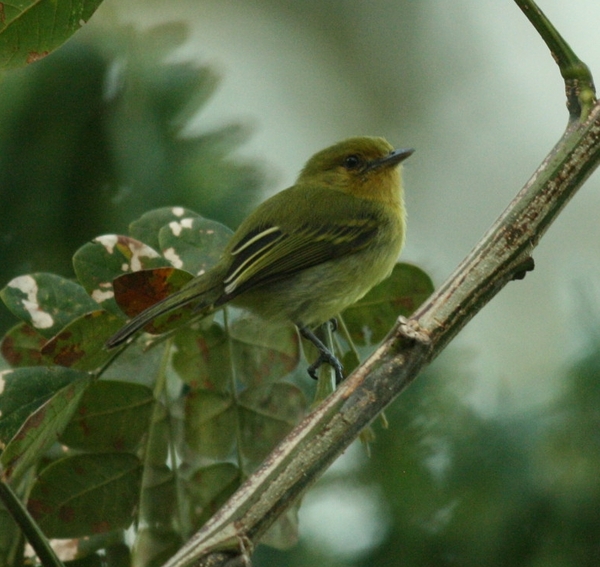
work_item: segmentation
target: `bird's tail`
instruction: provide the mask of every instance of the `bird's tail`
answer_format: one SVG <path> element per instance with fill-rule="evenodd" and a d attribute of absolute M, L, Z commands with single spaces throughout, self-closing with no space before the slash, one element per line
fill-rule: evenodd
<path fill-rule="evenodd" d="M 112 349 L 124 343 L 132 336 L 160 316 L 188 305 L 193 305 L 194 311 L 199 317 L 207 316 L 215 310 L 215 304 L 223 292 L 222 278 L 211 277 L 211 271 L 203 277 L 195 278 L 179 290 L 149 307 L 134 317 L 106 341 L 105 348 Z"/>

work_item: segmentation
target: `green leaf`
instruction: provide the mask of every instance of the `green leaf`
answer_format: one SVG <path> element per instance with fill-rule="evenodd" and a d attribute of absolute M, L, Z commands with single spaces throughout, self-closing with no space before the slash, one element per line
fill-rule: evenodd
<path fill-rule="evenodd" d="M 41 354 L 41 349 L 48 340 L 27 323 L 19 323 L 8 331 L 2 339 L 0 346 L 0 351 L 5 360 L 13 367 L 23 367 L 49 365 L 49 361 Z"/>
<path fill-rule="evenodd" d="M 97 309 L 98 305 L 85 291 L 80 285 L 57 275 L 48 273 L 38 273 L 17 277 L 9 282 L 0 293 L 1 298 L 12 313 L 35 328 L 45 337 L 50 338 L 75 318 L 83 314 Z"/>
<path fill-rule="evenodd" d="M 132 343 L 117 356 L 103 372 L 102 377 L 103 380 L 116 380 L 131 383 L 141 384 L 151 388 L 155 387 L 156 375 L 160 367 L 164 349 L 168 345 L 165 343 L 155 348 L 148 349 L 140 340 Z"/>
<path fill-rule="evenodd" d="M 23 425 L 29 416 L 63 388 L 79 380 L 88 379 L 86 374 L 66 368 L 56 367 L 35 367 L 31 368 L 21 368 L 0 373 L 0 434 L 0 445 L 5 446 Z"/>
<path fill-rule="evenodd" d="M 200 217 L 199 214 L 183 207 L 164 207 L 144 213 L 141 217 L 130 223 L 129 228 L 130 235 L 134 238 L 146 243 L 157 250 L 161 249 L 159 241 L 159 233 L 162 228 L 172 222 L 180 222 L 181 219 L 188 218 Z"/>
<path fill-rule="evenodd" d="M 15 484 L 19 482 L 23 474 L 32 466 L 40 460 L 46 450 L 55 442 L 70 420 L 85 390 L 89 385 L 92 379 L 86 374 L 80 373 L 81 377 L 62 388 L 30 415 L 19 430 L 7 445 L 0 457 L 0 463 L 3 468 L 4 477 Z"/>
<path fill-rule="evenodd" d="M 232 369 L 230 355 L 229 339 L 224 329 L 219 324 L 213 323 L 207 328 L 198 329 L 188 326 L 180 330 L 174 338 L 173 367 L 182 381 L 194 389 L 202 389 L 223 392 L 231 391 L 231 375 Z"/>
<path fill-rule="evenodd" d="M 144 557 L 147 561 L 152 557 L 152 564 L 161 565 L 182 545 L 181 527 L 180 521 L 184 513 L 178 508 L 182 506 L 186 508 L 190 503 L 182 499 L 178 480 L 176 485 L 175 475 L 167 465 L 148 465 L 146 462 L 143 480 L 143 489 L 141 501 L 139 505 L 140 513 L 139 523 L 147 527 L 136 536 L 135 552 L 138 557 Z M 170 555 L 164 556 L 170 550 Z M 175 525 L 179 528 L 176 532 Z M 161 556 L 160 562 L 157 556 Z"/>
<path fill-rule="evenodd" d="M 242 382 L 248 385 L 257 385 L 279 379 L 293 371 L 298 364 L 300 357 L 300 348 L 298 334 L 294 326 L 290 325 L 269 323 L 256 317 L 245 316 L 230 323 L 230 333 L 232 341 L 232 353 L 237 376 Z"/>
<path fill-rule="evenodd" d="M 240 485 L 242 481 L 242 476 L 239 468 L 230 463 L 217 463 L 197 470 L 182 482 L 185 496 L 184 501 L 186 506 L 184 511 L 189 514 L 189 524 L 191 532 L 198 530 L 225 502 L 235 491 Z"/>
<path fill-rule="evenodd" d="M 230 229 L 220 223 L 200 217 L 194 218 L 184 218 L 176 221 L 172 221 L 161 229 L 159 233 L 160 248 L 164 256 L 177 268 L 186 270 L 194 274 L 202 274 L 217 263 L 233 233 Z"/>
<path fill-rule="evenodd" d="M 434 287 L 432 281 L 426 273 L 416 266 L 404 263 L 397 263 L 390 277 L 373 288 L 367 295 L 344 311 L 342 315 L 351 335 L 353 341 L 360 345 L 377 344 L 384 338 L 400 315 L 408 316 L 433 293 Z"/>
<path fill-rule="evenodd" d="M 41 350 L 42 356 L 57 365 L 75 368 L 81 370 L 89 371 L 96 370 L 103 366 L 114 354 L 104 349 L 104 342 L 122 326 L 124 320 L 102 309 L 86 314 L 74 320 L 61 330 L 59 334 L 48 341 Z"/>
<path fill-rule="evenodd" d="M 154 249 L 140 241 L 126 236 L 114 235 L 104 235 L 97 238 L 81 247 L 73 256 L 73 264 L 78 280 L 94 300 L 105 309 L 116 315 L 122 316 L 122 312 L 114 301 L 113 280 L 127 272 L 170 266 L 169 262 Z"/>
<path fill-rule="evenodd" d="M 75 0 L 67 2 L 60 0 L 22 0 L 10 3 L 5 2 L 0 4 L 0 69 L 8 69 L 26 65 L 42 58 L 62 44 L 82 26 L 87 22 L 100 4 L 102 0 Z"/>
<path fill-rule="evenodd" d="M 275 382 L 262 387 L 262 382 L 272 382 L 287 374 L 297 366 L 299 355 L 298 335 L 292 326 L 270 325 L 255 318 L 242 318 L 230 325 L 231 333 L 230 338 L 217 323 L 204 330 L 184 329 L 174 339 L 175 353 L 172 364 L 180 377 L 192 387 L 185 399 L 185 440 L 188 448 L 201 457 L 222 460 L 229 458 L 237 443 L 241 443 L 241 453 L 246 457 L 245 470 L 254 467 L 297 422 L 305 412 L 306 402 L 301 391 L 291 384 Z M 232 366 L 229 360 L 229 341 L 234 355 L 235 378 L 249 387 L 233 396 Z"/>
<path fill-rule="evenodd" d="M 124 382 L 101 380 L 94 383 L 84 392 L 74 415 L 60 437 L 62 443 L 72 448 L 97 452 L 106 451 L 135 451 L 143 435 L 147 433 L 154 404 L 153 391 L 145 386 Z"/>
<path fill-rule="evenodd" d="M 279 382 L 258 387 L 248 388 L 239 394 L 241 433 L 240 448 L 241 452 L 248 461 L 251 470 L 259 465 L 275 446 L 300 420 L 304 416 L 307 404 L 303 393 L 299 388 L 289 383 Z"/>
<path fill-rule="evenodd" d="M 40 473 L 32 489 L 28 502 L 28 509 L 48 537 L 53 538 L 64 538 L 81 537 L 126 528 L 132 523 L 135 507 L 138 501 L 142 474 L 141 463 L 135 455 L 127 453 L 100 453 L 68 456 L 52 463 Z"/>
<path fill-rule="evenodd" d="M 206 390 L 192 390 L 187 395 L 185 401 L 185 439 L 187 446 L 201 456 L 213 459 L 224 460 L 230 456 L 235 446 L 237 429 L 236 416 L 233 395 Z"/>

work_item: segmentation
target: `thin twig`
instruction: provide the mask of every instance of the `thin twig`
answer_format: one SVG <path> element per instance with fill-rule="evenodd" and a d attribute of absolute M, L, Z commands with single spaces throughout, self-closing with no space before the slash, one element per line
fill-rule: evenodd
<path fill-rule="evenodd" d="M 552 24 L 533 0 L 514 0 L 532 24 L 545 42 L 558 66 L 565 83 L 567 106 L 571 121 L 574 121 L 587 118 L 595 102 L 595 90 L 592 75 L 587 65 L 578 57 Z"/>

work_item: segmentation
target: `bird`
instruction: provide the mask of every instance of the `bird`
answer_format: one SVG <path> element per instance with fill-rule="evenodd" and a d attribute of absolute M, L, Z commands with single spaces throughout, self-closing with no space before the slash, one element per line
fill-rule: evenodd
<path fill-rule="evenodd" d="M 366 294 L 370 289 L 390 275 L 404 245 L 406 220 L 400 164 L 413 153 L 413 149 L 394 149 L 384 138 L 362 136 L 346 139 L 318 152 L 307 161 L 294 184 L 264 201 L 245 219 L 234 233 L 216 264 L 204 273 L 195 277 L 179 290 L 139 313 L 106 341 L 106 349 L 112 349 L 122 345 L 157 317 L 189 305 L 199 317 L 207 316 L 227 304 L 246 309 L 266 321 L 294 323 L 301 335 L 314 344 L 320 356 L 307 370 L 316 379 L 316 370 L 325 362 L 334 369 L 337 384 L 343 379 L 343 368 L 338 359 L 314 333 L 314 329 L 330 320 Z"/>

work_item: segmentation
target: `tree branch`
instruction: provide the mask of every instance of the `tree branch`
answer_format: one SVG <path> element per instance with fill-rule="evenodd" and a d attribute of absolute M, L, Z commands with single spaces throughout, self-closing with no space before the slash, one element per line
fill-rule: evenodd
<path fill-rule="evenodd" d="M 600 162 L 600 105 L 596 103 L 591 75 L 532 1 L 515 0 L 532 21 L 552 51 L 564 77 L 571 120 L 563 136 L 529 180 L 481 240 L 440 288 L 407 320 L 400 320 L 373 355 L 340 385 L 338 389 L 300 423 L 221 509 L 164 567 L 182 567 L 193 562 L 198 566 L 242 564 L 248 558 L 253 546 L 273 523 L 328 467 L 375 417 L 406 388 L 422 369 L 439 354 L 458 332 L 511 280 L 520 278 L 534 266 L 530 254 L 555 218 Z"/>

